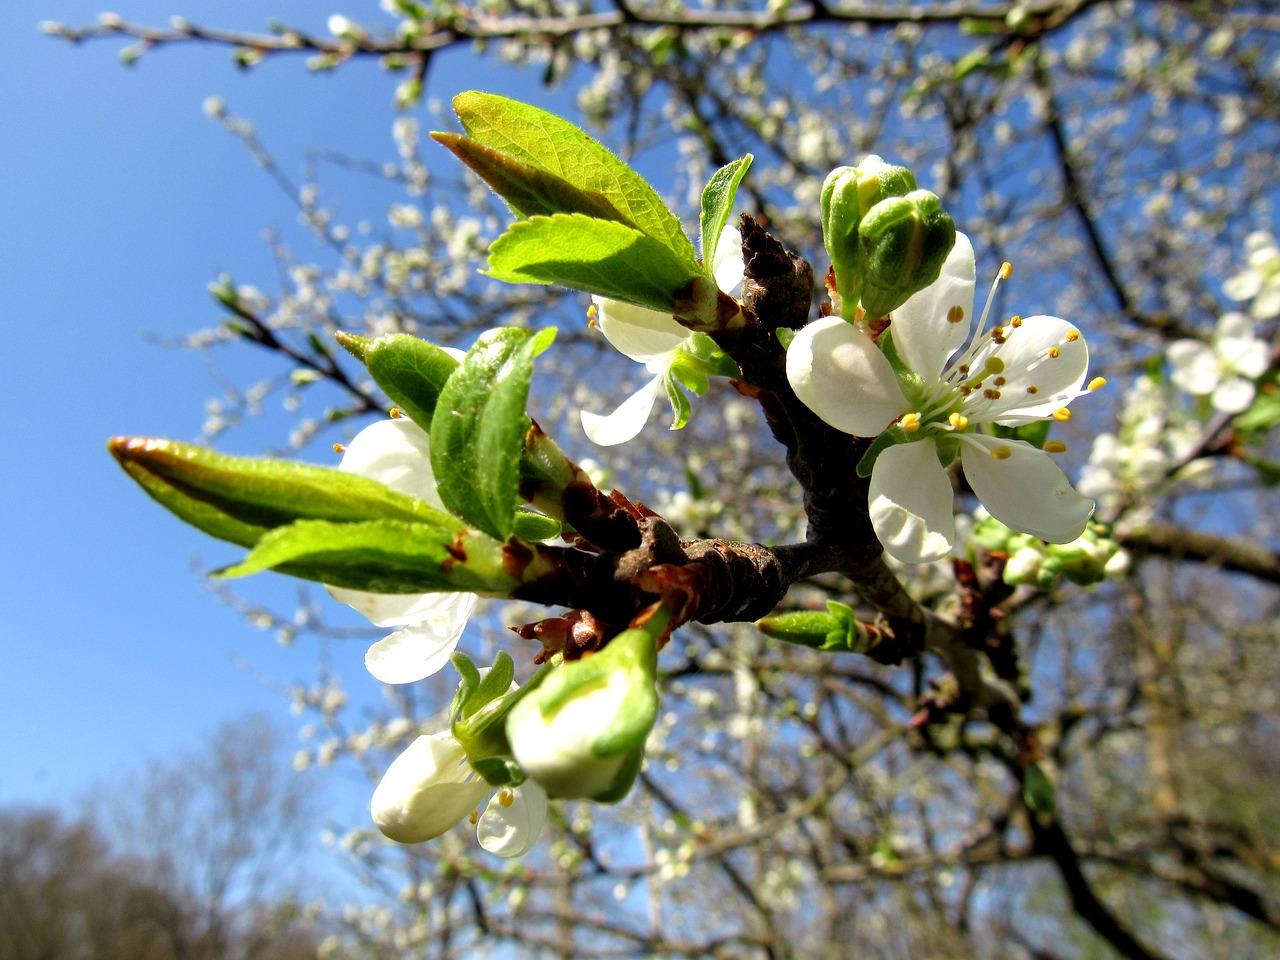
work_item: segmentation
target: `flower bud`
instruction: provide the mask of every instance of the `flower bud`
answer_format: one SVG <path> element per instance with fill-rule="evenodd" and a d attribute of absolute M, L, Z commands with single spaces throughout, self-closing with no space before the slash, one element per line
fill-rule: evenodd
<path fill-rule="evenodd" d="M 885 198 L 901 196 L 916 189 L 914 175 L 907 168 L 888 164 L 879 156 L 869 155 L 855 167 L 843 166 L 832 171 L 825 180 L 820 198 L 824 241 L 833 266 L 838 298 L 852 311 L 857 305 L 863 281 L 863 253 L 859 235 L 859 226 L 865 213 Z"/>
<path fill-rule="evenodd" d="M 403 843 L 419 843 L 442 835 L 471 813 L 488 795 L 490 788 L 484 781 L 474 777 L 462 747 L 451 734 L 446 732 L 428 736 L 420 736 L 391 764 L 375 791 L 371 801 L 371 814 L 380 831 L 390 839 Z"/>
<path fill-rule="evenodd" d="M 1006 584 L 1013 586 L 1036 582 L 1044 562 L 1044 553 L 1039 549 L 1030 546 L 1019 549 L 1011 555 L 1004 568 L 1003 579 Z"/>
<path fill-rule="evenodd" d="M 937 279 L 943 265 L 955 242 L 955 224 L 942 208 L 938 197 L 929 191 L 915 190 L 905 195 L 882 200 L 867 212 L 858 226 L 864 261 L 862 304 L 869 317 L 882 317 Z"/>
<path fill-rule="evenodd" d="M 613 802 L 622 798 L 629 790 L 640 768 L 645 740 L 657 715 L 658 699 L 655 684 L 656 654 L 654 640 L 645 629 L 630 629 L 616 636 L 602 652 L 564 664 L 515 705 L 508 716 L 506 730 L 513 754 L 526 776 L 543 786 L 551 796 Z"/>

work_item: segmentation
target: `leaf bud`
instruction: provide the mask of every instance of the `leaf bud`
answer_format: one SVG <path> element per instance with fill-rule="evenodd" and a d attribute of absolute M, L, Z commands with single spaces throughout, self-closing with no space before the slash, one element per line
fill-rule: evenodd
<path fill-rule="evenodd" d="M 953 220 L 942 208 L 938 197 L 929 191 L 915 190 L 903 196 L 880 200 L 862 219 L 858 228 L 864 260 L 862 303 L 868 317 L 882 317 L 936 280 L 955 241 L 955 226 Z"/>

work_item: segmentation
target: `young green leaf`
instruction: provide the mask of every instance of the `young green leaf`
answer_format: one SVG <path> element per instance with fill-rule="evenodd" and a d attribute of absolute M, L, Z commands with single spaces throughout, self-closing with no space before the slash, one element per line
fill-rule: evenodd
<path fill-rule="evenodd" d="M 537 332 L 512 328 L 500 328 L 483 334 L 445 385 L 434 411 L 431 429 L 432 466 L 441 499 L 452 512 L 499 540 L 505 540 L 513 531 L 521 461 L 530 420 L 525 410 L 534 358 L 549 346 L 555 335 L 554 327 Z"/>
<path fill-rule="evenodd" d="M 564 178 L 461 135 L 449 133 L 433 133 L 432 137 L 450 150 L 485 181 L 508 205 L 517 216 L 522 217 L 560 213 L 581 213 L 595 218 L 618 221 L 633 226 L 602 193 L 578 188 Z"/>
<path fill-rule="evenodd" d="M 540 216 L 517 222 L 491 246 L 487 273 L 497 279 L 512 283 L 525 282 L 557 284 L 671 314 L 678 293 L 703 274 L 696 263 L 681 259 L 662 243 L 627 225 L 576 214 L 560 214 L 548 217 Z"/>
<path fill-rule="evenodd" d="M 432 416 L 440 394 L 450 376 L 458 367 L 459 361 L 443 348 L 409 335 L 399 334 L 378 338 L 365 349 L 364 358 L 369 373 L 394 404 L 425 430 L 431 430 Z"/>
<path fill-rule="evenodd" d="M 453 107 L 469 136 L 487 147 L 547 171 L 588 192 L 600 194 L 637 229 L 664 245 L 677 259 L 694 263 L 697 256 L 677 217 L 666 206 L 650 185 L 637 173 L 580 128 L 548 112 L 518 101 L 472 90 L 454 97 Z"/>
<path fill-rule="evenodd" d="M 269 530 L 303 519 L 321 519 L 341 523 L 380 519 L 415 521 L 455 532 L 465 529 L 456 518 L 367 478 L 334 469 L 292 462 L 228 456 L 180 442 L 156 439 L 116 437 L 107 446 L 127 473 L 154 499 L 184 521 L 210 535 L 243 546 L 254 546 Z"/>
<path fill-rule="evenodd" d="M 472 530 L 463 535 L 431 524 L 386 520 L 351 523 L 305 520 L 268 532 L 242 562 L 219 571 L 218 576 L 226 578 L 241 577 L 269 569 L 336 586 L 382 593 L 415 593 L 457 590 L 505 594 L 518 583 L 502 569 L 502 545 Z"/>
<path fill-rule="evenodd" d="M 717 247 L 722 232 L 731 216 L 738 188 L 753 160 L 753 154 L 746 154 L 741 158 L 717 170 L 704 188 L 701 200 L 700 231 L 704 270 L 711 276 Z"/>

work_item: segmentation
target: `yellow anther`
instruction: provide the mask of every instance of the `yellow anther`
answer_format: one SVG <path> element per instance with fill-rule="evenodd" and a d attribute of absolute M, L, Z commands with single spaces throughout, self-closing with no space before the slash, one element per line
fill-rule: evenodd
<path fill-rule="evenodd" d="M 947 317 L 948 322 L 955 324 L 961 322 L 965 319 L 965 313 L 963 307 L 959 305 L 954 305 L 948 310 Z"/>
<path fill-rule="evenodd" d="M 991 455 L 994 459 L 1001 460 L 1008 460 L 1012 455 L 1012 449 L 1006 446 L 1002 446 L 991 449 Z"/>
<path fill-rule="evenodd" d="M 1060 355 L 1060 348 L 1057 346 L 1052 346 L 1047 350 L 1049 358 L 1058 358 Z"/>
<path fill-rule="evenodd" d="M 1072 331 L 1066 334 L 1065 339 L 1068 342 L 1075 342 L 1079 340 L 1081 335 L 1078 331 Z"/>
<path fill-rule="evenodd" d="M 597 307 L 595 303 L 592 303 L 588 308 L 586 312 L 586 316 L 590 319 L 594 320 L 597 314 Z"/>
<path fill-rule="evenodd" d="M 334 443 L 332 446 L 334 452 L 338 454 L 344 454 L 346 451 L 346 446 L 341 443 Z"/>
<path fill-rule="evenodd" d="M 1003 387 L 1007 382 L 1006 378 L 1002 376 L 997 376 L 993 382 L 995 387 Z"/>
<path fill-rule="evenodd" d="M 1010 278 L 1012 273 L 1013 267 L 1011 263 L 1006 261 L 1007 262 L 1003 262 L 999 270 L 998 275 L 1001 280 L 1006 280 Z"/>
<path fill-rule="evenodd" d="M 394 406 L 390 408 L 389 414 L 392 419 L 398 419 L 405 416 L 401 409 Z"/>
<path fill-rule="evenodd" d="M 1070 420 L 1072 415 L 1066 407 L 1057 409 L 1051 416 L 1056 420 L 1064 423 Z"/>
<path fill-rule="evenodd" d="M 1056 440 L 1049 440 L 1044 445 L 1043 449 L 1049 453 L 1064 453 L 1068 448 L 1064 442 Z"/>
<path fill-rule="evenodd" d="M 1004 331 L 1002 326 L 995 326 L 992 330 L 991 337 L 999 342 L 1004 336 Z"/>
<path fill-rule="evenodd" d="M 989 400 L 996 400 L 1001 398 L 1001 391 L 994 389 L 987 389 L 983 391 L 984 397 Z"/>
<path fill-rule="evenodd" d="M 1021 327 L 1023 323 L 1023 318 L 1019 315 L 1013 315 L 1010 320 L 1009 323 L 1012 327 L 1017 328 Z"/>
<path fill-rule="evenodd" d="M 1038 393 L 1038 386 L 1032 385 L 1026 388 L 1026 393 L 1033 395 Z"/>
<path fill-rule="evenodd" d="M 479 816 L 479 812 L 478 808 L 472 810 L 468 818 L 468 822 L 473 826 L 477 824 Z"/>
<path fill-rule="evenodd" d="M 919 430 L 921 425 L 921 416 L 917 413 L 913 412 L 904 415 L 901 419 L 900 425 L 904 431 L 911 432 L 915 432 Z"/>
<path fill-rule="evenodd" d="M 950 426 L 956 430 L 964 430 L 969 424 L 968 418 L 957 412 L 952 412 L 948 419 Z"/>
<path fill-rule="evenodd" d="M 1092 392 L 1100 389 L 1107 384 L 1107 380 L 1103 377 L 1099 376 L 1092 379 L 1087 386 L 1087 389 Z"/>
<path fill-rule="evenodd" d="M 960 373 L 967 376 L 970 371 L 970 366 L 967 364 L 961 364 L 958 369 Z"/>
<path fill-rule="evenodd" d="M 514 803 L 514 794 L 512 790 L 504 788 L 497 793 L 497 800 L 500 805 L 505 808 L 509 808 Z"/>

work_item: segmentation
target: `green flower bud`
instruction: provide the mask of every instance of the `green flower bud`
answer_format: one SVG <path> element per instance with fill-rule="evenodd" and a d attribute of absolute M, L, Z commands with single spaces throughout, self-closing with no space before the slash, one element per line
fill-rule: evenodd
<path fill-rule="evenodd" d="M 843 166 L 832 171 L 825 180 L 820 198 L 824 241 L 834 269 L 837 295 L 842 316 L 846 305 L 851 318 L 860 296 L 863 282 L 863 251 L 859 236 L 859 226 L 865 213 L 886 198 L 902 196 L 916 189 L 915 178 L 908 168 L 888 164 L 879 156 L 869 155 L 855 167 Z"/>
<path fill-rule="evenodd" d="M 914 294 L 935 281 L 955 241 L 955 224 L 942 207 L 937 196 L 929 191 L 915 190 L 906 195 L 882 200 L 867 212 L 858 227 L 864 258 L 862 304 L 869 317 L 880 317 L 886 315 Z"/>
<path fill-rule="evenodd" d="M 626 795 L 639 772 L 645 741 L 658 713 L 658 697 L 655 684 L 656 654 L 654 639 L 646 629 L 630 629 L 616 636 L 602 651 L 554 669 L 545 680 L 512 708 L 505 726 L 513 755 L 528 778 L 540 784 L 553 797 L 614 802 Z"/>
<path fill-rule="evenodd" d="M 864 652 L 867 646 L 866 632 L 856 621 L 852 608 L 834 601 L 827 601 L 827 612 L 811 611 L 794 611 L 769 616 L 756 622 L 757 628 L 768 637 L 821 650 Z"/>

